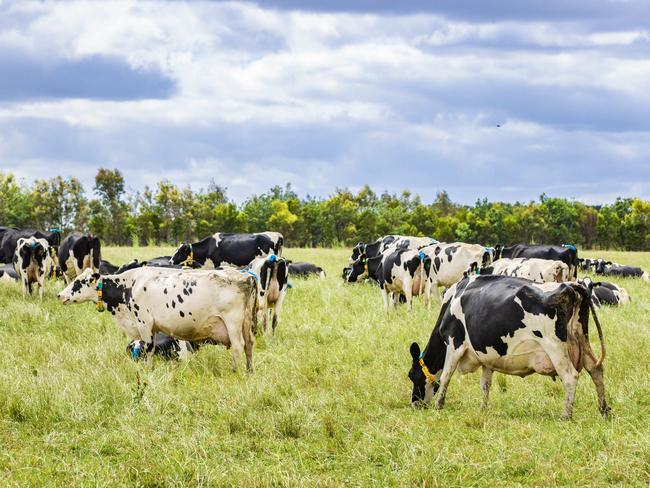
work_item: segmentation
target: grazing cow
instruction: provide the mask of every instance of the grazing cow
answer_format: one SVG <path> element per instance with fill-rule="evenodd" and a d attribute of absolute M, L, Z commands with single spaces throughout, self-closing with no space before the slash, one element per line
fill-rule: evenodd
<path fill-rule="evenodd" d="M 431 266 L 431 259 L 421 251 L 399 248 L 385 255 L 367 259 L 362 263 L 363 271 L 357 275 L 358 263 L 362 262 L 364 258 L 356 261 L 348 278 L 348 282 L 353 282 L 365 274 L 374 276 L 377 280 L 381 289 L 384 306 L 386 311 L 396 303 L 400 296 L 404 294 L 407 310 L 411 309 L 412 297 L 423 294 L 427 277 Z M 424 294 L 424 303 L 428 305 L 428 296 Z"/>
<path fill-rule="evenodd" d="M 101 276 L 90 269 L 84 271 L 57 296 L 63 304 L 91 301 L 96 303 L 100 311 L 105 307 L 112 315 L 118 327 L 122 328 L 129 339 L 139 341 L 134 347 L 136 358 L 142 350 L 151 365 L 155 348 L 154 335 L 159 331 L 175 338 L 187 341 L 201 341 L 210 340 L 232 348 L 233 368 L 236 370 L 242 351 L 246 356 L 248 370 L 252 371 L 253 335 L 257 327 L 257 284 L 253 277 L 233 269 L 203 270 L 181 270 L 162 268 L 141 267 L 116 275 Z"/>
<path fill-rule="evenodd" d="M 271 254 L 270 256 L 255 258 L 246 269 L 242 270 L 252 273 L 258 280 L 258 311 L 263 314 L 264 333 L 268 333 L 269 315 L 272 319 L 272 332 L 274 333 L 277 325 L 288 286 L 288 261 Z"/>
<path fill-rule="evenodd" d="M 476 244 L 469 244 L 458 242 L 452 243 L 440 243 L 425 247 L 420 250 L 431 259 L 431 266 L 425 290 L 427 297 L 431 296 L 432 291 L 435 291 L 436 295 L 441 298 L 438 291 L 440 286 L 448 287 L 452 285 L 462 278 L 465 271 L 474 263 L 481 263 L 482 266 L 487 266 L 491 263 L 494 254 L 492 249 Z"/>
<path fill-rule="evenodd" d="M 601 344 L 601 358 L 596 360 L 588 339 L 588 322 L 590 306 L 593 311 L 588 289 L 576 283 L 535 283 L 525 279 L 494 275 L 467 277 L 451 287 L 446 293 L 439 317 L 424 351 L 414 342 L 410 349 L 412 363 L 409 377 L 413 383 L 411 402 L 416 405 L 429 402 L 439 389 L 436 407 L 443 408 L 450 379 L 457 368 L 464 374 L 482 367 L 481 386 L 483 393 L 483 407 L 487 405 L 493 371 L 522 377 L 535 373 L 560 377 L 565 391 L 565 404 L 563 418 L 570 418 L 579 374 L 583 367 L 589 372 L 596 387 L 599 410 L 604 415 L 609 410 L 605 398 L 603 359 L 605 355 L 604 341 L 600 325 L 594 311 L 594 317 Z"/>
<path fill-rule="evenodd" d="M 540 283 L 549 282 L 560 282 L 569 281 L 569 268 L 563 261 L 556 261 L 534 258 L 502 258 L 495 261 L 489 266 L 480 269 L 479 274 L 490 274 L 524 278 Z"/>
<path fill-rule="evenodd" d="M 212 269 L 220 266 L 224 263 L 236 266 L 246 266 L 254 259 L 259 256 L 266 256 L 270 254 L 281 256 L 283 241 L 282 234 L 275 232 L 264 232 L 256 234 L 243 234 L 217 233 L 198 242 L 190 244 L 184 243 L 179 247 L 171 258 L 170 263 L 176 265 L 187 263 L 191 265 L 196 262 L 206 269 Z"/>
<path fill-rule="evenodd" d="M 361 241 L 353 248 L 349 263 L 352 264 L 361 257 L 373 258 L 382 254 L 390 248 L 418 249 L 439 242 L 431 237 L 418 237 L 395 235 L 388 235 L 378 239 L 369 245 Z"/>
<path fill-rule="evenodd" d="M 60 232 L 56 229 L 52 231 L 43 231 L 31 229 L 22 229 L 8 228 L 4 227 L 0 233 L 1 237 L 0 246 L 0 262 L 7 263 L 11 263 L 15 254 L 17 243 L 20 238 L 27 238 L 34 237 L 38 239 L 44 239 L 47 243 L 51 253 L 52 258 L 56 263 L 56 247 L 58 247 L 60 242 Z"/>
<path fill-rule="evenodd" d="M 66 237 L 59 248 L 59 265 L 65 281 L 68 283 L 78 276 L 84 269 L 90 269 L 94 272 L 99 272 L 101 260 L 101 247 L 99 238 L 89 234 L 85 235 L 75 232 Z"/>
<path fill-rule="evenodd" d="M 182 361 L 188 359 L 192 353 L 196 352 L 200 348 L 203 343 L 197 342 L 192 342 L 176 339 L 161 332 L 157 332 L 155 336 L 155 345 L 154 354 L 162 357 L 166 359 L 177 359 Z M 141 349 L 140 341 L 132 340 L 127 346 L 126 350 L 132 358 L 137 361 L 139 357 L 139 352 Z"/>
<path fill-rule="evenodd" d="M 39 297 L 42 302 L 43 297 L 44 285 L 45 277 L 49 275 L 53 266 L 49 251 L 49 245 L 45 239 L 38 239 L 34 237 L 18 239 L 14 259 L 14 268 L 16 272 L 20 277 L 23 294 L 24 299 L 29 291 L 30 296 L 32 292 L 32 285 L 37 284 L 39 288 Z"/>
<path fill-rule="evenodd" d="M 625 288 L 620 287 L 614 283 L 604 282 L 594 282 L 588 277 L 578 281 L 591 291 L 592 300 L 595 306 L 608 305 L 612 306 L 625 305 L 631 301 L 628 293 Z"/>
<path fill-rule="evenodd" d="M 561 246 L 519 244 L 504 247 L 498 243 L 495 247 L 496 255 L 495 259 L 504 258 L 537 258 L 564 262 L 569 268 L 569 275 L 571 279 L 577 279 L 578 259 L 577 249 L 573 245 L 565 244 Z"/>
<path fill-rule="evenodd" d="M 100 261 L 99 272 L 102 275 L 114 274 L 121 268 L 113 264 L 106 260 L 101 259 L 103 260 Z"/>
<path fill-rule="evenodd" d="M 321 278 L 325 278 L 326 274 L 324 270 L 320 267 L 314 264 L 306 262 L 289 262 L 289 274 L 295 277 L 303 278 L 307 278 L 313 275 Z"/>
<path fill-rule="evenodd" d="M 0 283 L 14 283 L 19 280 L 19 276 L 14 269 L 13 264 L 6 264 L 0 268 Z"/>
<path fill-rule="evenodd" d="M 634 278 L 639 277 L 646 282 L 650 281 L 649 274 L 639 267 L 637 267 L 617 264 L 610 261 L 606 261 L 602 259 L 597 259 L 595 266 L 595 273 L 600 275 L 611 276 L 618 276 L 626 278 L 630 277 Z"/>

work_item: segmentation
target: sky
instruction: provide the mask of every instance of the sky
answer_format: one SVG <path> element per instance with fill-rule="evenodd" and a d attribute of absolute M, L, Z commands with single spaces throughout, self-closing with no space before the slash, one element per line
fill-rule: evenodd
<path fill-rule="evenodd" d="M 338 0 L 246 2 L 45 2 L 0 0 L 0 171 L 11 172 L 25 182 L 57 175 L 78 177 L 90 192 L 98 167 L 121 169 L 132 192 L 163 179 L 198 190 L 207 187 L 211 179 L 228 188 L 228 195 L 236 201 L 290 181 L 298 194 L 326 197 L 342 186 L 355 191 L 367 183 L 377 192 L 411 190 L 427 202 L 444 189 L 455 202 L 471 204 L 478 198 L 513 202 L 536 199 L 543 193 L 598 204 L 611 202 L 618 196 L 650 199 L 650 3 L 646 0 L 570 0 L 430 1 Z"/>

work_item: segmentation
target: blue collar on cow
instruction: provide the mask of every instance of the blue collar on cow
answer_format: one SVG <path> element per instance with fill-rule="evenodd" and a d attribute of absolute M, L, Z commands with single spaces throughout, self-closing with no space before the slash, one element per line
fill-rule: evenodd
<path fill-rule="evenodd" d="M 135 361 L 137 361 L 141 351 L 142 347 L 139 341 L 136 341 L 131 351 L 132 359 Z"/>
<path fill-rule="evenodd" d="M 423 251 L 419 251 L 418 256 L 420 261 L 424 261 L 426 257 L 426 255 Z"/>
<path fill-rule="evenodd" d="M 429 382 L 433 385 L 439 386 L 440 383 L 430 371 L 426 365 L 423 358 L 424 352 L 425 351 L 423 351 L 420 356 L 419 360 L 419 364 L 421 367 L 423 373 Z"/>
<path fill-rule="evenodd" d="M 577 249 L 574 245 L 570 244 L 562 244 L 562 247 L 569 249 L 573 251 L 577 252 Z"/>
<path fill-rule="evenodd" d="M 243 269 L 239 271 L 244 274 L 248 274 L 253 277 L 255 278 L 255 280 L 259 281 L 259 276 L 254 272 L 250 269 L 246 268 Z"/>
<path fill-rule="evenodd" d="M 268 256 L 267 260 L 269 263 L 273 263 L 277 260 L 277 256 L 274 254 L 272 254 Z"/>
<path fill-rule="evenodd" d="M 105 309 L 103 303 L 103 280 L 100 278 L 97 282 L 97 311 L 102 313 Z"/>

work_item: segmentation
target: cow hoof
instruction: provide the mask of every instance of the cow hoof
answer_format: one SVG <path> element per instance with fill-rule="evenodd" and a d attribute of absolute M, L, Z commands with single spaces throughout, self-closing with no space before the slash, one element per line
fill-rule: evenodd
<path fill-rule="evenodd" d="M 563 413 L 561 417 L 560 416 L 560 420 L 565 421 L 570 421 L 572 417 L 572 414 Z"/>

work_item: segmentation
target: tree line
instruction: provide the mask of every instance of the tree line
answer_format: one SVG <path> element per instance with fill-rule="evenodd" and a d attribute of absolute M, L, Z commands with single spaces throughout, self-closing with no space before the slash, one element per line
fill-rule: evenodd
<path fill-rule="evenodd" d="M 368 242 L 380 235 L 395 234 L 433 237 L 441 241 L 461 241 L 487 244 L 504 243 L 571 243 L 580 247 L 646 251 L 650 250 L 650 202 L 637 198 L 618 198 L 610 205 L 591 206 L 577 201 L 540 195 L 539 201 L 508 203 L 478 199 L 474 205 L 463 205 L 452 202 L 445 191 L 439 192 L 432 203 L 424 203 L 419 196 L 405 190 L 398 195 L 386 192 L 378 194 L 366 185 L 356 193 L 344 188 L 338 189 L 328 198 L 299 197 L 289 183 L 285 187 L 275 186 L 264 193 L 253 195 L 239 205 L 228 198 L 226 188 L 211 181 L 204 190 L 194 191 L 190 187 L 180 188 L 172 182 L 164 180 L 139 192 L 127 192 L 121 171 L 101 168 L 96 175 L 92 199 L 88 197 L 80 181 L 74 177 L 38 179 L 31 184 L 20 183 L 13 174 L 0 172 L 0 225 L 27 228 L 59 228 L 65 233 L 75 230 L 99 235 L 105 243 L 116 245 L 156 245 L 198 240 L 215 232 L 253 232 L 272 230 L 283 232 L 288 246 L 313 247 L 349 246 L 361 240 Z"/>

